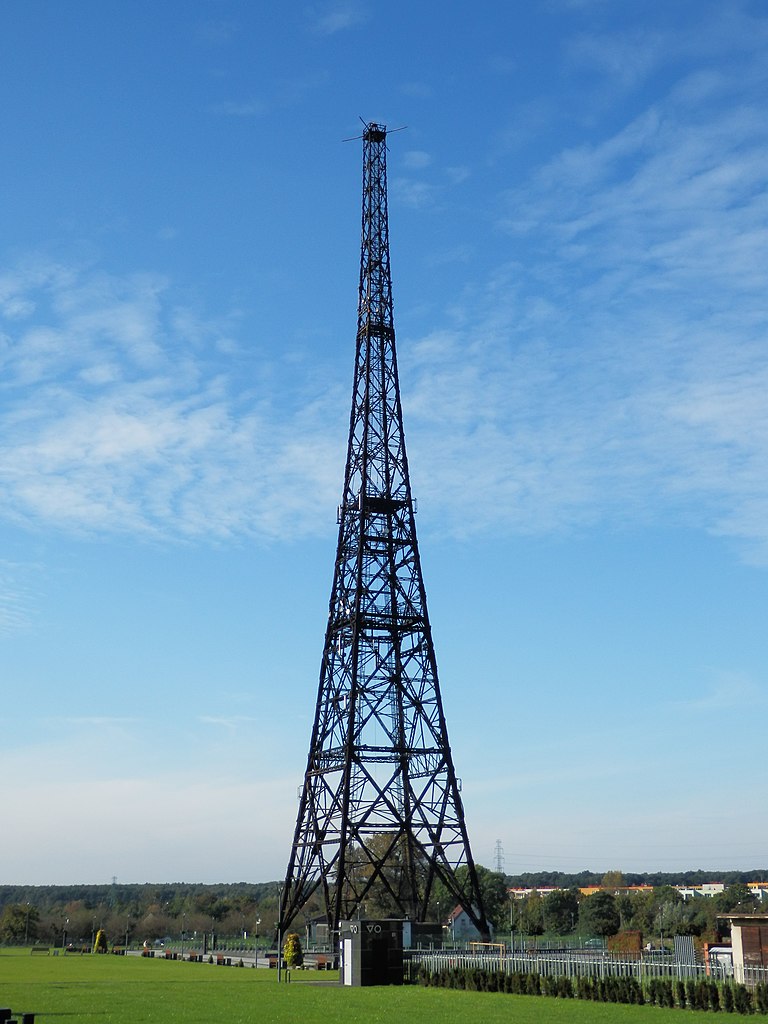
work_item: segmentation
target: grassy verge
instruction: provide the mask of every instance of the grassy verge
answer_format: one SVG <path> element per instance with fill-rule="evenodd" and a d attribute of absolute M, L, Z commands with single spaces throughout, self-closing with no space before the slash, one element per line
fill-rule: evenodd
<path fill-rule="evenodd" d="M 683 1019 L 679 1011 L 633 1006 L 596 1004 L 539 997 L 456 991 L 420 987 L 351 989 L 328 983 L 333 976 L 312 972 L 293 972 L 291 985 L 277 985 L 276 972 L 164 960 L 102 956 L 31 957 L 28 952 L 3 951 L 0 955 L 0 1006 L 9 1006 L 16 1012 L 37 1012 L 41 1024 L 257 1024 L 383 1024 L 401 1020 L 413 1024 L 467 1024 L 468 1020 L 482 1020 L 484 1024 L 673 1024 L 712 1020 L 712 1015 L 688 1011 Z"/>

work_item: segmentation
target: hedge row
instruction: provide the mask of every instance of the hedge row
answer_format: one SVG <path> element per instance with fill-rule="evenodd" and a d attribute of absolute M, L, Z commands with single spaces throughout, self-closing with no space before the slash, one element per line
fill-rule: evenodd
<path fill-rule="evenodd" d="M 567 978 L 544 976 L 537 973 L 487 971 L 475 968 L 454 968 L 432 973 L 421 966 L 417 981 L 424 986 L 526 995 L 540 995 L 615 1003 L 656 1005 L 671 1008 L 684 1008 L 745 1014 L 759 1013 L 768 1015 L 768 984 L 760 984 L 752 991 L 738 983 L 718 983 L 711 979 L 676 980 L 657 978 L 644 979 L 642 983 L 632 976 Z"/>

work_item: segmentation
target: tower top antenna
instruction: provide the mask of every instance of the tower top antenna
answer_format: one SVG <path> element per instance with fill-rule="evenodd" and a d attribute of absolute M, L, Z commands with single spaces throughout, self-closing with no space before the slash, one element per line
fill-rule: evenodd
<path fill-rule="evenodd" d="M 362 135 L 347 138 L 342 140 L 344 142 L 357 141 L 361 139 L 367 142 L 383 142 L 387 135 L 407 129 L 407 124 L 394 129 L 388 130 L 385 125 L 374 122 L 366 122 L 361 116 L 360 120 L 365 128 Z"/>

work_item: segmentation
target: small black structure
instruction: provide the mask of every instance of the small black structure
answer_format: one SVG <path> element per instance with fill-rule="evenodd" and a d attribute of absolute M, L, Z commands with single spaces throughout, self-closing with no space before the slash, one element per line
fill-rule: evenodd
<path fill-rule="evenodd" d="M 368 918 L 433 921 L 439 899 L 461 906 L 480 935 L 489 935 L 446 726 L 415 526 L 415 508 L 407 463 L 395 345 L 386 186 L 386 127 L 370 122 L 363 131 L 363 221 L 355 366 L 345 479 L 338 514 L 338 544 L 322 658 L 315 717 L 282 903 L 280 934 L 306 905 L 324 912 L 334 942 L 342 920 L 351 921 L 362 911 Z"/>
<path fill-rule="evenodd" d="M 403 943 L 403 920 L 355 920 L 340 922 L 340 942 L 341 952 L 340 979 L 342 984 L 350 986 L 402 985 L 404 972 Z"/>

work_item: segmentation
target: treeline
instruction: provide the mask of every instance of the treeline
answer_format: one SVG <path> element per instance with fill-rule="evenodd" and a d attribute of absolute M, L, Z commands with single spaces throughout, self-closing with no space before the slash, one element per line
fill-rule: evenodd
<path fill-rule="evenodd" d="M 90 907 L 104 905 L 135 911 L 156 904 L 172 907 L 174 913 L 187 908 L 191 902 L 209 908 L 218 906 L 219 913 L 224 905 L 253 901 L 258 903 L 270 895 L 277 895 L 278 881 L 258 883 L 231 883 L 209 884 L 196 883 L 92 884 L 32 886 L 0 885 L 0 910 L 7 904 L 28 902 L 42 912 L 51 910 L 75 902 L 80 902 Z"/>
<path fill-rule="evenodd" d="M 99 929 L 103 929 L 112 941 L 151 941 L 169 936 L 178 938 L 182 932 L 190 936 L 214 932 L 221 936 L 247 935 L 253 939 L 263 937 L 267 943 L 275 930 L 278 911 L 278 882 L 203 885 L 190 883 L 43 886 L 20 886 L 0 885 L 0 942 L 42 942 L 52 945 L 88 943 Z"/>
<path fill-rule="evenodd" d="M 663 940 L 675 934 L 689 934 L 712 940 L 718 933 L 718 917 L 734 910 L 741 912 L 758 909 L 758 902 L 745 883 L 766 879 L 768 871 L 722 872 L 715 880 L 709 872 L 651 873 L 536 872 L 507 877 L 477 865 L 478 877 L 488 919 L 499 932 L 510 930 L 532 936 L 569 934 L 607 936 L 631 930 Z M 214 933 L 223 938 L 247 935 L 250 941 L 268 943 L 275 934 L 278 912 L 278 882 L 200 885 L 189 883 L 41 886 L 0 886 L 0 943 L 40 941 L 52 945 L 88 943 L 100 928 L 114 941 L 136 942 Z M 685 901 L 673 885 L 695 885 L 718 880 L 727 886 L 722 894 Z M 436 886 L 429 912 L 433 920 L 446 920 L 453 906 L 450 894 Z M 370 917 L 390 917 L 391 911 L 378 887 L 369 892 L 365 909 Z M 535 891 L 522 900 L 509 900 L 509 887 L 557 889 L 543 897 Z M 653 891 L 627 893 L 625 886 L 652 885 Z M 579 890 L 588 886 L 603 886 L 603 891 L 585 897 Z M 305 909 L 307 919 L 322 910 L 317 900 Z"/>
<path fill-rule="evenodd" d="M 626 886 L 647 885 L 654 887 L 669 886 L 689 886 L 700 885 L 710 882 L 721 882 L 727 886 L 768 880 L 768 868 L 745 871 L 731 871 L 717 872 L 698 869 L 680 872 L 621 872 Z M 506 879 L 510 887 L 528 888 L 547 887 L 569 888 L 573 887 L 582 888 L 602 885 L 606 874 L 586 871 L 571 873 L 555 871 L 528 872 L 516 875 L 505 875 Z"/>
<path fill-rule="evenodd" d="M 660 886 L 638 891 L 613 891 L 604 887 L 585 897 L 576 886 L 566 889 L 556 889 L 543 896 L 534 888 L 525 898 L 513 900 L 509 910 L 508 927 L 527 936 L 564 936 L 575 934 L 585 937 L 597 936 L 606 938 L 623 934 L 637 945 L 644 937 L 655 944 L 663 945 L 676 935 L 698 936 L 702 941 L 715 941 L 727 927 L 722 916 L 732 912 L 743 913 L 759 910 L 759 898 L 743 883 L 734 883 L 713 896 L 697 895 L 686 900 L 674 886 Z M 630 949 L 631 945 L 616 947 Z"/>

